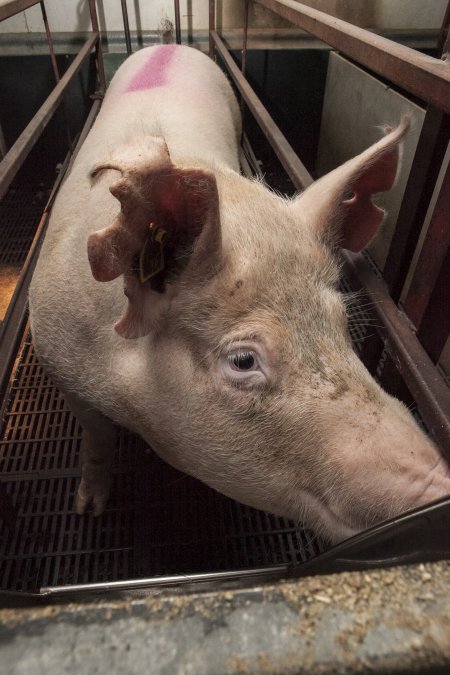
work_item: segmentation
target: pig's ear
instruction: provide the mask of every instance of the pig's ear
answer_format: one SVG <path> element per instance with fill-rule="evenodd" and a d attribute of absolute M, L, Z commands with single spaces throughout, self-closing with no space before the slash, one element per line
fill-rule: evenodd
<path fill-rule="evenodd" d="M 142 337 L 158 327 L 162 314 L 176 289 L 176 283 L 182 275 L 194 283 L 214 274 L 220 261 L 221 235 L 217 187 L 214 175 L 206 170 L 178 168 L 172 164 L 166 146 L 160 139 L 147 137 L 122 148 L 109 162 L 95 167 L 90 175 L 95 179 L 103 171 L 113 169 L 121 172 L 121 178 L 110 186 L 110 191 L 121 203 L 120 213 L 112 224 L 90 236 L 88 242 L 88 256 L 94 278 L 99 281 L 110 281 L 123 274 L 128 305 L 125 314 L 114 327 L 121 336 L 129 338 Z"/>
<path fill-rule="evenodd" d="M 398 127 L 393 130 L 388 129 L 386 135 L 378 142 L 360 154 L 316 181 L 301 194 L 294 202 L 294 208 L 299 209 L 303 221 L 311 224 L 324 239 L 334 245 L 338 243 L 343 247 L 355 252 L 360 251 L 374 236 L 384 217 L 384 211 L 372 202 L 372 195 L 390 189 L 395 181 L 399 156 L 399 143 L 409 128 L 410 118 L 404 115 Z"/>

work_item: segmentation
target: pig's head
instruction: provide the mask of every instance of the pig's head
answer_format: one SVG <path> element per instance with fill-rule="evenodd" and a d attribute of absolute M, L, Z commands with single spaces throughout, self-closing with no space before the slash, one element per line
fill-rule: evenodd
<path fill-rule="evenodd" d="M 142 337 L 148 351 L 148 439 L 168 461 L 228 495 L 250 505 L 306 523 L 332 541 L 338 541 L 384 519 L 450 493 L 449 471 L 435 446 L 418 427 L 405 406 L 382 391 L 353 352 L 347 328 L 346 300 L 338 290 L 339 272 L 338 245 L 358 251 L 374 236 L 384 213 L 372 203 L 372 194 L 389 189 L 395 179 L 399 143 L 407 128 L 407 120 L 369 149 L 319 180 L 294 200 L 282 199 L 258 183 L 221 169 L 175 167 L 162 141 L 150 138 L 124 150 L 111 163 L 97 167 L 94 173 L 111 168 L 121 172 L 110 190 L 121 201 L 121 211 L 113 225 L 91 236 L 88 249 L 94 277 L 103 282 L 124 274 L 128 308 L 115 329 L 126 338 Z"/>

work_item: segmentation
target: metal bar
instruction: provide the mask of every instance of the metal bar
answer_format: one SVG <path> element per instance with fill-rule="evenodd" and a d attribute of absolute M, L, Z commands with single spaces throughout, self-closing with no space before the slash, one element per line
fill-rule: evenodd
<path fill-rule="evenodd" d="M 386 260 L 383 275 L 390 289 L 394 301 L 399 301 L 429 205 L 444 157 L 450 134 L 450 117 L 442 113 L 434 107 L 429 107 L 426 113 L 397 221 L 397 225 L 392 239 Z"/>
<path fill-rule="evenodd" d="M 0 197 L 3 196 L 26 158 L 50 120 L 58 106 L 66 90 L 80 69 L 99 39 L 98 32 L 89 38 L 52 92 L 10 149 L 0 164 Z"/>
<path fill-rule="evenodd" d="M 215 31 L 216 26 L 215 25 L 215 0 L 209 0 L 209 57 L 214 60 L 215 52 L 214 45 L 214 41 L 212 36 L 212 32 Z"/>
<path fill-rule="evenodd" d="M 406 314 L 418 330 L 421 326 L 422 320 L 450 245 L 450 164 L 446 172 L 435 207 L 415 269 L 404 305 Z M 432 327 L 436 329 L 437 325 Z M 450 315 L 450 311 L 446 313 Z"/>
<path fill-rule="evenodd" d="M 0 22 L 39 3 L 41 0 L 10 0 L 12 1 L 1 4 L 0 9 Z"/>
<path fill-rule="evenodd" d="M 3 132 L 3 130 L 0 123 L 0 161 L 7 153 L 7 146 L 5 138 Z"/>
<path fill-rule="evenodd" d="M 379 328 L 384 343 L 412 395 L 416 401 L 425 423 L 450 460 L 450 390 L 416 337 L 408 320 L 397 308 L 390 297 L 387 287 L 383 281 L 375 276 L 368 266 L 362 255 L 343 251 L 344 258 L 346 263 L 344 273 L 354 288 L 362 288 L 372 304 L 372 310 L 382 324 Z"/>
<path fill-rule="evenodd" d="M 123 19 L 124 29 L 127 52 L 128 56 L 132 54 L 132 50 L 130 33 L 129 22 L 128 17 L 127 4 L 126 0 L 121 0 L 122 13 Z"/>
<path fill-rule="evenodd" d="M 34 269 L 36 264 L 47 226 L 50 210 L 60 185 L 68 169 L 71 165 L 95 118 L 101 104 L 98 99 L 92 106 L 76 145 L 73 155 L 68 154 L 61 170 L 56 180 L 50 196 L 40 220 L 36 233 L 21 272 L 16 288 L 9 304 L 7 312 L 0 329 L 0 400 L 4 401 L 7 388 L 17 352 L 28 317 L 28 291 Z"/>
<path fill-rule="evenodd" d="M 100 88 L 100 93 L 103 95 L 106 90 L 106 81 L 104 69 L 103 57 L 101 39 L 101 35 L 98 22 L 95 0 L 89 0 L 89 9 L 92 28 L 94 33 L 98 34 L 99 38 L 95 48 L 96 48 L 96 62 Z"/>
<path fill-rule="evenodd" d="M 450 14 L 450 0 L 449 0 L 443 20 L 439 37 L 437 45 L 437 50 L 439 55 L 444 59 L 446 51 L 446 46 L 448 43 L 449 34 Z"/>
<path fill-rule="evenodd" d="M 450 285 L 450 248 L 447 248 L 447 254 L 442 263 L 439 275 L 438 275 L 434 289 L 423 317 L 422 323 L 418 332 L 418 337 L 433 361 L 437 362 L 440 357 L 449 337 L 450 329 L 449 293 Z"/>
<path fill-rule="evenodd" d="M 216 47 L 228 69 L 245 102 L 251 111 L 295 186 L 300 191 L 313 182 L 313 179 L 267 111 L 246 80 L 233 60 L 222 40 L 215 31 L 211 31 L 211 36 Z"/>
<path fill-rule="evenodd" d="M 443 61 L 423 54 L 317 10 L 292 0 L 254 0 L 306 31 L 314 35 L 339 51 L 405 90 L 445 111 L 450 114 L 450 72 Z"/>
<path fill-rule="evenodd" d="M 244 76 L 246 75 L 247 55 L 248 33 L 249 6 L 249 0 L 245 0 L 244 13 L 243 41 L 242 50 L 241 71 Z"/>
<path fill-rule="evenodd" d="M 181 30 L 180 9 L 180 5 L 179 0 L 174 0 L 174 8 L 175 20 L 176 42 L 177 44 L 181 44 Z"/>
<path fill-rule="evenodd" d="M 56 83 L 60 82 L 60 74 L 55 53 L 52 35 L 49 25 L 45 5 L 44 0 L 40 0 L 40 6 L 46 34 L 50 55 L 53 70 Z M 61 100 L 61 106 L 62 114 L 65 126 L 69 151 L 72 147 L 72 139 L 66 109 L 64 104 L 64 100 Z"/>

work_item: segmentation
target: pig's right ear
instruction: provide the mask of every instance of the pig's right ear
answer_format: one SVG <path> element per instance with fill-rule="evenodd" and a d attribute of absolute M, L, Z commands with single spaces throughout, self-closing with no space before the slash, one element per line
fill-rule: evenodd
<path fill-rule="evenodd" d="M 88 241 L 88 256 L 94 278 L 99 281 L 108 282 L 123 274 L 124 290 L 128 303 L 125 313 L 114 328 L 123 338 L 143 337 L 158 327 L 164 312 L 177 289 L 177 281 L 189 279 L 189 283 L 199 282 L 214 274 L 220 262 L 221 236 L 218 193 L 215 177 L 211 172 L 201 169 L 178 168 L 170 160 L 167 148 L 161 139 L 145 137 L 115 153 L 110 162 L 95 167 L 90 175 L 95 179 L 102 172 L 113 169 L 120 172 L 121 177 L 110 186 L 110 191 L 120 202 L 121 210 L 114 222 L 109 226 L 91 235 Z"/>
<path fill-rule="evenodd" d="M 314 228 L 321 238 L 333 245 L 339 244 L 343 247 L 355 252 L 359 251 L 368 244 L 377 231 L 384 217 L 384 211 L 372 202 L 372 195 L 390 189 L 395 181 L 399 155 L 399 144 L 409 128 L 410 121 L 408 116 L 404 116 L 398 127 L 391 131 L 378 142 L 359 155 L 319 179 L 310 186 L 294 201 L 293 205 L 300 215 L 302 221 Z"/>

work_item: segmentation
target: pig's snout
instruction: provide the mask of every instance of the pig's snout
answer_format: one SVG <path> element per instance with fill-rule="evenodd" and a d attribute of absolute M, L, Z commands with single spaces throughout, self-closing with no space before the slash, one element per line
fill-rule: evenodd
<path fill-rule="evenodd" d="M 322 514 L 329 523 L 335 521 L 334 530 L 330 527 L 326 528 L 331 540 L 335 543 L 383 521 L 450 495 L 450 467 L 434 444 L 419 428 L 410 415 L 403 413 L 399 416 L 388 416 L 380 420 L 375 430 L 366 435 L 353 429 L 353 438 L 343 432 L 339 449 L 335 446 L 339 458 L 334 467 L 337 477 L 329 488 Z"/>

